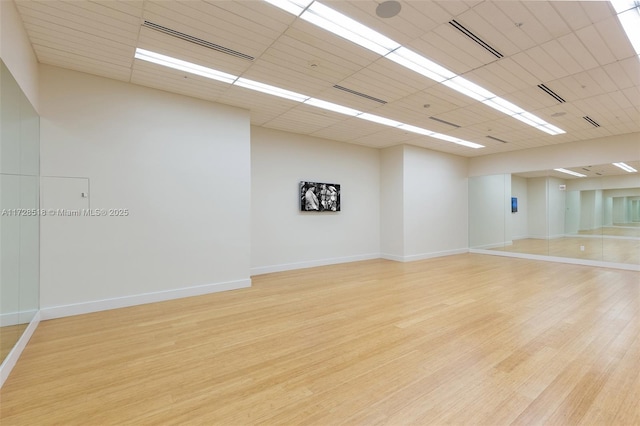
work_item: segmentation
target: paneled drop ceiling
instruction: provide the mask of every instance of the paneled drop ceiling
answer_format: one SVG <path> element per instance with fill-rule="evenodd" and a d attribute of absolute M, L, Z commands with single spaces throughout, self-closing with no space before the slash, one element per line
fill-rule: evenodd
<path fill-rule="evenodd" d="M 402 1 L 399 15 L 385 19 L 376 16 L 377 2 L 368 0 L 348 1 L 320 1 L 566 131 L 553 137 L 281 10 L 264 1 L 210 1 L 18 0 L 17 5 L 39 62 L 248 109 L 255 125 L 374 147 L 410 144 L 469 157 L 629 133 L 640 132 L 640 62 L 608 1 Z M 484 145 L 483 149 L 473 149 L 328 111 L 134 59 L 135 48 L 146 49 L 278 87 Z M 499 58 L 454 27 L 454 20 L 503 55 Z M 182 33 L 182 38 L 167 34 L 167 30 Z M 199 39 L 199 44 L 184 40 L 185 36 Z"/>

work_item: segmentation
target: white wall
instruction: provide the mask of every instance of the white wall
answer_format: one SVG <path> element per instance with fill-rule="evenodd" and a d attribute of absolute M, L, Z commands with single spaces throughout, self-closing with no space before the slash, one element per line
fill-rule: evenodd
<path fill-rule="evenodd" d="M 581 200 L 580 191 L 567 191 L 566 196 L 565 221 L 565 234 L 576 234 L 579 230 L 580 221 L 581 213 Z"/>
<path fill-rule="evenodd" d="M 252 216 L 251 258 L 252 274 L 256 274 L 319 265 L 374 258 L 380 257 L 380 153 L 376 149 L 252 126 L 251 135 L 252 197 Z M 341 184 L 341 211 L 333 213 L 300 212 L 298 194 L 300 180 Z"/>
<path fill-rule="evenodd" d="M 461 157 L 407 145 L 404 150 L 404 260 L 413 260 L 466 251 L 469 245 L 468 228 L 468 197 L 467 160 Z"/>
<path fill-rule="evenodd" d="M 640 139 L 640 132 L 623 135 L 611 136 L 578 142 L 560 144 L 471 158 L 469 162 L 469 176 L 477 176 L 504 173 L 513 173 L 543 170 L 548 170 L 560 167 L 569 167 L 625 161 L 640 160 L 640 151 L 637 146 Z"/>
<path fill-rule="evenodd" d="M 50 309 L 71 304 L 89 304 L 92 311 L 99 305 L 105 308 L 172 297 L 250 285 L 250 132 L 248 112 L 203 101 L 81 73 L 43 65 L 41 69 L 41 170 L 43 177 L 42 208 L 72 208 L 83 203 L 79 193 L 84 181 L 88 183 L 90 209 L 129 209 L 127 217 L 43 217 L 41 223 L 41 307 Z M 64 177 L 52 186 L 51 177 Z M 158 295 L 146 299 L 140 295 Z"/>
<path fill-rule="evenodd" d="M 553 238 L 562 237 L 565 233 L 565 221 L 566 199 L 566 190 L 560 190 L 559 185 L 566 185 L 566 181 L 562 179 L 552 177 L 548 177 L 548 184 L 548 237 Z"/>
<path fill-rule="evenodd" d="M 602 192 L 601 190 L 595 190 L 595 195 L 594 218 L 595 222 L 594 226 L 597 228 L 601 227 L 604 223 L 604 218 L 603 214 L 604 208 Z"/>
<path fill-rule="evenodd" d="M 507 214 L 511 215 L 510 211 L 511 175 L 500 174 L 474 177 L 469 179 L 469 247 L 476 248 L 490 248 L 504 246 L 510 242 L 507 232 L 510 229 L 507 224 Z"/>
<path fill-rule="evenodd" d="M 603 197 L 603 226 L 612 226 L 613 224 L 613 198 L 609 197 Z"/>
<path fill-rule="evenodd" d="M 518 203 L 518 212 L 511 214 L 511 239 L 514 240 L 527 238 L 528 234 L 528 207 L 527 184 L 527 179 L 519 176 L 511 176 L 511 197 L 517 197 Z"/>
<path fill-rule="evenodd" d="M 527 183 L 528 201 L 528 229 L 530 238 L 546 239 L 548 236 L 547 195 L 547 178 L 542 177 L 538 178 L 530 178 Z"/>
<path fill-rule="evenodd" d="M 632 173 L 621 175 L 605 176 L 593 178 L 569 179 L 567 181 L 567 190 L 589 190 L 604 189 L 608 190 L 613 189 L 640 189 L 640 173 Z"/>
<path fill-rule="evenodd" d="M 38 63 L 13 0 L 0 0 L 0 56 L 35 109 L 39 111 Z"/>
<path fill-rule="evenodd" d="M 580 230 L 584 231 L 593 230 L 596 226 L 595 211 L 596 195 L 595 197 L 596 190 L 588 190 L 586 191 L 580 191 L 580 200 L 581 204 L 580 209 L 581 214 L 580 217 Z"/>
<path fill-rule="evenodd" d="M 380 223 L 381 233 L 381 253 L 384 258 L 400 261 L 404 259 L 405 248 L 404 215 L 404 146 L 398 146 L 387 148 L 380 150 L 380 174 L 381 196 L 380 211 L 381 219 Z"/>

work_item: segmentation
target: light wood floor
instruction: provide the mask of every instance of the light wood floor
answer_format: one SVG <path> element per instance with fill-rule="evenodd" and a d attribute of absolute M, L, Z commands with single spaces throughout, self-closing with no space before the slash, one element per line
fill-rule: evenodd
<path fill-rule="evenodd" d="M 528 239 L 514 240 L 513 244 L 502 247 L 494 248 L 492 250 L 542 255 L 560 257 L 566 257 L 580 259 L 640 265 L 640 239 L 626 239 L 595 237 L 566 237 L 550 239 Z M 579 249 L 584 246 L 584 250 Z"/>
<path fill-rule="evenodd" d="M 21 336 L 26 328 L 27 328 L 28 324 L 19 324 L 15 325 L 0 327 L 0 364 L 4 360 Z"/>
<path fill-rule="evenodd" d="M 375 260 L 257 276 L 253 288 L 42 322 L 1 392 L 0 425 L 206 424 L 211 425 L 281 424 L 286 425 L 389 424 L 393 425 L 456 424 L 640 425 L 640 273 L 636 272 L 473 254 L 468 254 L 408 263 Z"/>
<path fill-rule="evenodd" d="M 615 236 L 622 236 L 640 238 L 640 226 L 630 224 L 626 224 L 623 226 L 616 226 L 600 227 L 595 229 L 589 230 L 584 230 L 578 231 L 578 234 L 584 235 Z"/>

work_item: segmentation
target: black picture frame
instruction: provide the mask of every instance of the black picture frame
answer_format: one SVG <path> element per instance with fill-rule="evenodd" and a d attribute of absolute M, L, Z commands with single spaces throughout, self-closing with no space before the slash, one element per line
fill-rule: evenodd
<path fill-rule="evenodd" d="M 341 189 L 340 184 L 304 181 L 300 181 L 299 186 L 299 199 L 300 211 L 305 212 L 341 212 Z"/>

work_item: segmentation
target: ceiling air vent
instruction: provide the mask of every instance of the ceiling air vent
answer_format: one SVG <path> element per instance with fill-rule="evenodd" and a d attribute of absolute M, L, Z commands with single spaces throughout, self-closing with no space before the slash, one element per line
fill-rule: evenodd
<path fill-rule="evenodd" d="M 214 43 L 180 32 L 145 20 L 142 26 L 158 31 L 163 33 L 183 40 L 192 43 L 223 53 L 246 60 L 253 61 L 254 57 Z"/>
<path fill-rule="evenodd" d="M 498 138 L 491 136 L 487 135 L 486 137 L 493 140 L 506 144 L 508 143 L 508 142 Z"/>
<path fill-rule="evenodd" d="M 466 36 L 481 46 L 493 55 L 498 58 L 502 58 L 504 56 L 494 48 L 480 38 L 462 25 L 455 20 L 452 20 L 448 23 Z"/>
<path fill-rule="evenodd" d="M 546 93 L 548 94 L 560 103 L 565 103 L 566 101 L 560 96 L 552 90 L 545 85 L 543 84 L 539 84 L 538 87 Z"/>
<path fill-rule="evenodd" d="M 447 125 L 452 126 L 456 128 L 460 128 L 462 126 L 443 120 L 432 116 L 428 117 L 433 120 Z"/>
<path fill-rule="evenodd" d="M 595 127 L 600 127 L 600 125 L 595 121 L 589 117 L 588 116 L 584 116 L 583 119 L 584 119 Z"/>
<path fill-rule="evenodd" d="M 360 92 L 338 85 L 334 85 L 333 87 L 337 89 L 369 100 L 382 104 L 386 104 L 388 102 L 377 98 Z"/>

